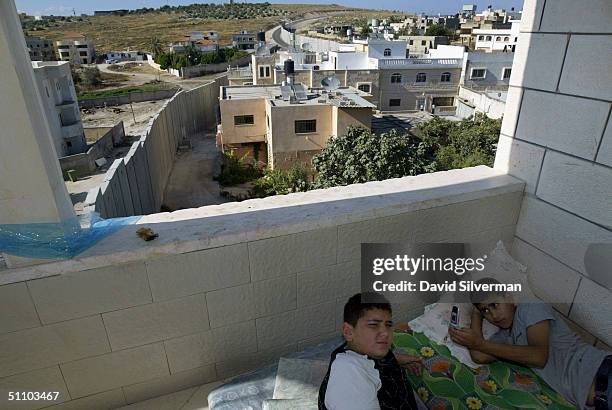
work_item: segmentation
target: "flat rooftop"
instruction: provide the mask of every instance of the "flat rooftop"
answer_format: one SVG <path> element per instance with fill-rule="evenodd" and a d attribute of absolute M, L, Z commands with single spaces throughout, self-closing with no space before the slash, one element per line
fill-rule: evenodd
<path fill-rule="evenodd" d="M 376 106 L 365 99 L 371 95 L 367 93 L 351 87 L 340 87 L 332 91 L 328 91 L 321 88 L 313 88 L 309 89 L 300 84 L 296 84 L 297 89 L 301 88 L 304 92 L 301 97 L 296 101 L 287 98 L 283 98 L 283 86 L 277 85 L 268 85 L 230 86 L 222 87 L 222 99 L 252 99 L 265 98 L 274 106 L 307 105 L 333 105 L 341 107 L 368 108 L 376 108 Z"/>

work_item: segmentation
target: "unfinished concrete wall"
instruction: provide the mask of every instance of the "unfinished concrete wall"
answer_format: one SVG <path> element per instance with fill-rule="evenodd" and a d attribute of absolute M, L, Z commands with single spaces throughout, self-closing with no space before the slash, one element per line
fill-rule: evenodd
<path fill-rule="evenodd" d="M 86 206 L 90 206 L 104 218 L 148 214 L 158 212 L 163 201 L 164 190 L 173 165 L 177 148 L 181 141 L 199 132 L 215 129 L 216 123 L 216 115 L 220 85 L 227 85 L 227 78 L 223 77 L 193 90 L 179 93 L 165 103 L 161 110 L 152 118 L 147 128 L 138 141 L 134 143 L 126 156 L 116 161 L 107 172 L 102 185 L 90 191 L 86 200 Z"/>
<path fill-rule="evenodd" d="M 541 297 L 555 304 L 556 309 L 608 344 L 612 346 L 612 260 L 612 217 L 610 197 L 612 190 L 612 122 L 610 118 L 612 95 L 610 68 L 612 64 L 612 3 L 608 0 L 592 0 L 588 5 L 570 0 L 526 0 L 524 10 L 495 164 L 496 168 L 526 181 L 526 191 L 516 232 L 515 255 L 530 268 L 532 281 Z"/>
<path fill-rule="evenodd" d="M 59 158 L 60 166 L 65 179 L 67 179 L 66 171 L 73 170 L 77 171 L 77 176 L 81 177 L 92 173 L 96 168 L 95 160 L 106 156 L 112 151 L 114 146 L 121 143 L 125 136 L 123 122 L 121 121 L 113 127 L 106 127 L 84 128 L 86 136 L 98 136 L 97 141 L 88 148 L 87 152 L 80 154 L 72 155 Z"/>

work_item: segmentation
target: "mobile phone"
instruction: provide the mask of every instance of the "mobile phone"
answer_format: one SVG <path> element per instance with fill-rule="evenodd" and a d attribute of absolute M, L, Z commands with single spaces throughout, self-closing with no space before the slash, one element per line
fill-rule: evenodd
<path fill-rule="evenodd" d="M 457 306 L 453 306 L 451 311 L 450 326 L 458 328 L 459 326 L 460 321 L 459 320 L 459 307 Z"/>

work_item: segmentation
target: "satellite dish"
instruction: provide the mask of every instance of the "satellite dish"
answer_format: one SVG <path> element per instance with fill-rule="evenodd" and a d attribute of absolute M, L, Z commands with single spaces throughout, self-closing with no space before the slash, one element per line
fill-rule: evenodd
<path fill-rule="evenodd" d="M 303 43 L 301 46 L 303 50 L 308 51 L 310 51 L 312 46 L 311 45 L 310 43 Z"/>
<path fill-rule="evenodd" d="M 340 87 L 340 81 L 334 76 L 330 76 L 321 80 L 321 85 L 324 89 L 328 91 L 332 91 Z"/>
<path fill-rule="evenodd" d="M 267 56 L 271 54 L 270 51 L 269 47 L 266 45 L 262 45 L 257 48 L 255 54 L 258 56 Z"/>

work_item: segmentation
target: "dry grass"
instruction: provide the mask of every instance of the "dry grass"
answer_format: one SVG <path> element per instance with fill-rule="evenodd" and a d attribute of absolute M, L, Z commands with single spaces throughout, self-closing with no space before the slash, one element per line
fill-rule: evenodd
<path fill-rule="evenodd" d="M 78 21 L 65 23 L 59 27 L 53 27 L 44 30 L 32 31 L 31 34 L 55 40 L 59 40 L 69 34 L 82 34 L 94 41 L 98 53 L 127 49 L 149 51 L 151 38 L 157 36 L 165 45 L 180 39 L 191 31 L 218 31 L 220 35 L 220 45 L 231 45 L 232 35 L 244 29 L 250 32 L 269 29 L 279 23 L 283 18 L 278 16 L 255 19 L 233 20 L 184 19 L 184 13 L 148 13 L 142 14 L 119 16 L 94 16 L 84 17 L 82 21 Z M 336 5 L 273 5 L 272 7 L 279 8 L 289 11 L 291 20 L 305 14 L 354 9 Z"/>

